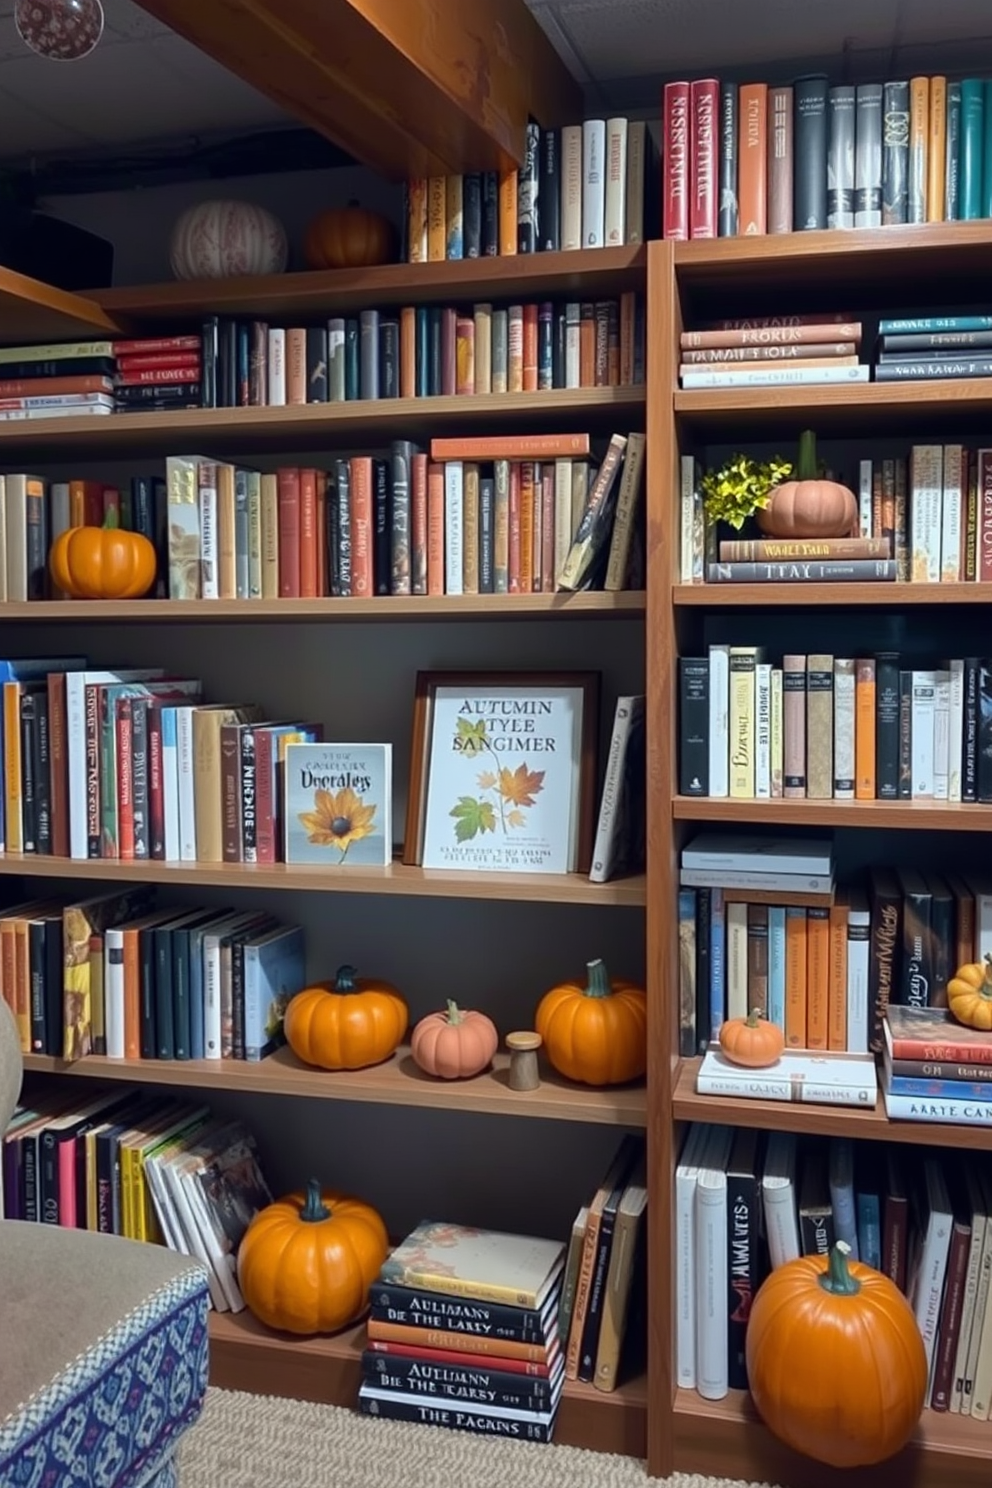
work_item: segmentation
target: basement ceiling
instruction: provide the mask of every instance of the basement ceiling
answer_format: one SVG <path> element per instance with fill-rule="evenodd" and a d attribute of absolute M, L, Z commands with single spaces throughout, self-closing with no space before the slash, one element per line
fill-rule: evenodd
<path fill-rule="evenodd" d="M 527 0 L 573 74 L 585 84 L 591 108 L 656 109 L 660 78 L 718 72 L 770 76 L 797 64 L 829 65 L 834 74 L 883 76 L 939 68 L 992 71 L 992 8 L 983 0 L 719 0 Z M 12 0 L 0 0 L 0 159 L 24 161 L 26 157 L 101 152 L 151 142 L 277 127 L 293 122 L 275 105 L 172 33 L 129 0 L 103 0 L 107 23 L 102 41 L 92 55 L 76 63 L 52 63 L 30 54 L 15 32 Z M 719 38 L 719 52 L 714 59 L 713 37 Z"/>

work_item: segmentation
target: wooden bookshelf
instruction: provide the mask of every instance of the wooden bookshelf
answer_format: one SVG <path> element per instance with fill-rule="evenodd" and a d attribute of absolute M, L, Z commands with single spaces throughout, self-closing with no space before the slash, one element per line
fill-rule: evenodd
<path fill-rule="evenodd" d="M 357 1402 L 365 1327 L 364 1322 L 333 1337 L 299 1338 L 266 1330 L 248 1313 L 210 1313 L 210 1383 L 219 1387 L 351 1407 Z M 640 1374 L 620 1384 L 614 1392 L 604 1393 L 588 1385 L 566 1382 L 554 1433 L 555 1443 L 642 1458 L 645 1454 L 648 1389 L 646 1378 Z"/>
<path fill-rule="evenodd" d="M 808 425 L 813 409 L 818 434 L 825 437 L 867 433 L 883 425 L 888 433 L 912 434 L 927 426 L 945 429 L 980 428 L 992 409 L 992 377 L 892 383 L 817 384 L 676 391 L 673 405 L 682 427 L 696 437 L 725 443 L 734 439 L 791 438 Z"/>
<path fill-rule="evenodd" d="M 727 583 L 674 585 L 673 599 L 676 606 L 690 608 L 779 608 L 800 609 L 812 607 L 849 608 L 901 608 L 937 605 L 986 605 L 992 601 L 992 583 L 946 583 L 922 584 L 887 582 L 811 582 L 775 584 Z"/>
<path fill-rule="evenodd" d="M 4 344 L 42 343 L 59 341 L 104 339 L 126 333 L 129 322 L 98 305 L 92 298 L 65 291 L 5 267 L 0 267 L 0 341 Z"/>
<path fill-rule="evenodd" d="M 774 828 L 781 826 L 821 826 L 833 828 L 913 829 L 985 832 L 992 830 L 992 805 L 919 800 L 889 801 L 799 800 L 744 800 L 675 796 L 671 804 L 674 820 L 750 824 Z"/>

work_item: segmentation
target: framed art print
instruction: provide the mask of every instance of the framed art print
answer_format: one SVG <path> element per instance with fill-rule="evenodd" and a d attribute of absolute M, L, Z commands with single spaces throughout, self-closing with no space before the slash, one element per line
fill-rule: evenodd
<path fill-rule="evenodd" d="M 427 868 L 469 871 L 551 873 L 588 872 L 592 846 L 599 688 L 598 673 L 495 673 L 418 673 L 404 861 Z"/>

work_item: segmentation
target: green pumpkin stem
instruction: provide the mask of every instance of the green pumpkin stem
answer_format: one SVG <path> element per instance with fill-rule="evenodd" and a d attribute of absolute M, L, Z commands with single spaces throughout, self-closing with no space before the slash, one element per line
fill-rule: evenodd
<path fill-rule="evenodd" d="M 750 1029 L 757 1029 L 762 1016 L 760 1009 L 752 1008 L 745 1019 L 745 1025 Z"/>
<path fill-rule="evenodd" d="M 344 965 L 338 968 L 335 979 L 335 992 L 340 993 L 351 993 L 357 991 L 357 973 L 356 968 L 350 965 Z"/>
<path fill-rule="evenodd" d="M 105 530 L 113 530 L 119 528 L 119 515 L 118 510 L 114 505 L 110 505 L 105 513 L 102 525 Z"/>
<path fill-rule="evenodd" d="M 838 1296 L 855 1296 L 861 1291 L 861 1284 L 851 1273 L 848 1262 L 851 1249 L 850 1245 L 843 1241 L 837 1241 L 829 1254 L 828 1270 L 818 1277 L 820 1287 L 831 1295 Z"/>
<path fill-rule="evenodd" d="M 459 1025 L 463 1020 L 463 1014 L 453 999 L 447 999 L 447 1021 L 449 1025 Z"/>
<path fill-rule="evenodd" d="M 595 998 L 603 998 L 609 996 L 611 992 L 610 981 L 605 964 L 600 958 L 587 963 L 587 984 L 584 995 Z"/>
<path fill-rule="evenodd" d="M 322 1201 L 321 1194 L 321 1186 L 319 1180 L 313 1178 L 307 1181 L 305 1202 L 300 1212 L 300 1220 L 307 1223 L 318 1223 L 331 1217 L 331 1212 Z"/>
<path fill-rule="evenodd" d="M 816 453 L 816 436 L 813 430 L 805 430 L 800 434 L 798 444 L 798 455 L 796 467 L 796 477 L 797 481 L 816 480 L 818 476 Z"/>

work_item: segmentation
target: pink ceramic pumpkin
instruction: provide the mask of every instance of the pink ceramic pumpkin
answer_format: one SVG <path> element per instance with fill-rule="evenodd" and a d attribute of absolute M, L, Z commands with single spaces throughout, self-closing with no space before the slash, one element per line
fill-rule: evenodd
<path fill-rule="evenodd" d="M 445 1011 L 430 1014 L 416 1024 L 411 1037 L 411 1054 L 417 1065 L 427 1073 L 445 1079 L 469 1078 L 482 1072 L 490 1064 L 498 1045 L 498 1033 L 492 1021 L 481 1012 L 461 1010 L 454 1001 L 449 1000 Z"/>
<path fill-rule="evenodd" d="M 170 261 L 174 275 L 182 280 L 227 278 L 248 275 L 264 275 L 284 272 L 288 257 L 288 246 L 285 231 L 276 216 L 260 206 L 236 200 L 211 200 L 189 208 L 178 219 L 173 229 L 170 245 Z"/>

